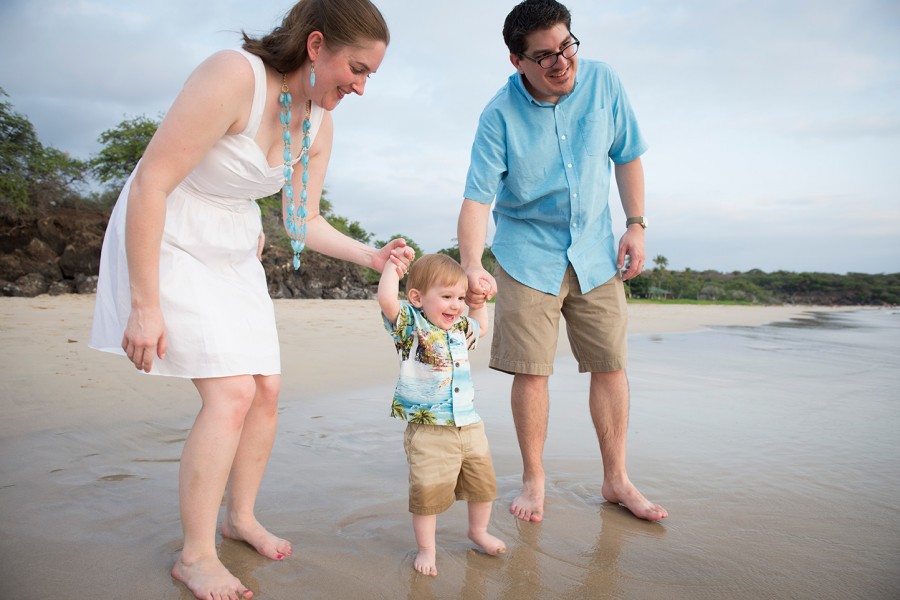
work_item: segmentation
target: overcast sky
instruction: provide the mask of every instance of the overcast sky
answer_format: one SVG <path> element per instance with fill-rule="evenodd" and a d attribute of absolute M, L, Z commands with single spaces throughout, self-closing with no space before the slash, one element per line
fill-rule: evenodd
<path fill-rule="evenodd" d="M 574 32 L 582 42 L 578 56 L 608 61 L 622 78 L 650 147 L 645 157 L 648 256 L 664 255 L 673 269 L 900 273 L 900 3 L 895 0 L 686 0 L 569 0 Z M 348 96 L 334 112 L 335 143 L 325 187 L 337 213 L 359 222 L 380 240 L 402 232 L 430 252 L 453 245 L 473 134 L 483 106 L 513 71 L 501 35 L 503 19 L 515 2 L 491 0 L 379 0 L 393 37 L 385 59 L 361 98 Z M 216 49 L 238 47 L 240 29 L 260 35 L 278 24 L 291 3 L 283 0 L 153 0 L 0 0 L 0 82 L 15 110 L 31 119 L 43 143 L 86 159 L 99 150 L 98 135 L 128 117 L 162 117 L 192 69 Z M 611 198 L 617 236 L 624 230 L 624 217 L 616 195 Z"/>

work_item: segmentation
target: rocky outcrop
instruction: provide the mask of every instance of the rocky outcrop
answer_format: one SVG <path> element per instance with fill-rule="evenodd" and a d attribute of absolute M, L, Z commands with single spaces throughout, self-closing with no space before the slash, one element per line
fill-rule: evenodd
<path fill-rule="evenodd" d="M 29 297 L 42 294 L 95 293 L 102 241 L 109 215 L 108 211 L 64 208 L 43 215 L 21 217 L 17 219 L 0 218 L 0 295 Z M 301 270 L 293 271 L 291 253 L 277 246 L 268 245 L 263 255 L 263 265 L 266 271 L 270 295 L 274 298 L 364 299 L 375 297 L 375 287 L 367 281 L 365 268 L 311 252 L 303 252 Z"/>

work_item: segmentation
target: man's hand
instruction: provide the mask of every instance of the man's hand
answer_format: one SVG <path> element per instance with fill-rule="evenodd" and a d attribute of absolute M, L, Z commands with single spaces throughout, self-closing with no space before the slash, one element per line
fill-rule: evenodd
<path fill-rule="evenodd" d="M 639 225 L 630 225 L 620 240 L 617 261 L 617 267 L 621 271 L 625 263 L 625 257 L 629 256 L 628 266 L 622 273 L 622 279 L 625 281 L 640 275 L 643 270 L 646 258 L 645 253 L 645 244 L 644 229 Z"/>
<path fill-rule="evenodd" d="M 466 304 L 472 309 L 476 309 L 481 307 L 488 301 L 496 295 L 497 288 L 495 278 L 483 268 L 476 268 L 467 272 L 468 286 L 466 297 Z"/>

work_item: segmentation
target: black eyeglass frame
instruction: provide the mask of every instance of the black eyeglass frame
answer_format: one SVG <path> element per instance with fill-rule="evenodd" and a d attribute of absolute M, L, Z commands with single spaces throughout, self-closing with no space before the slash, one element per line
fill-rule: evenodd
<path fill-rule="evenodd" d="M 534 58 L 523 53 L 519 53 L 520 56 L 538 64 L 541 68 L 548 69 L 552 68 L 557 63 L 560 56 L 570 59 L 575 56 L 580 46 L 580 42 L 576 36 L 570 32 L 573 42 L 567 45 L 558 52 L 546 54 L 538 58 Z M 574 46 L 574 50 L 567 57 L 565 53 Z M 546 65 L 542 63 L 552 58 L 553 59 L 551 63 Z"/>

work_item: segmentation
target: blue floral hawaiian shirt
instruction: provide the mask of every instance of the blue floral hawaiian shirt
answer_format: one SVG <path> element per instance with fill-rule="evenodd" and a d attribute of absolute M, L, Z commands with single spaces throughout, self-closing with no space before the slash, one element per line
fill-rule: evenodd
<path fill-rule="evenodd" d="M 408 303 L 402 302 L 396 325 L 382 315 L 385 328 L 393 337 L 400 360 L 400 371 L 393 399 L 391 416 L 410 422 L 436 425 L 463 426 L 482 421 L 474 408 L 474 389 L 467 349 L 476 347 L 480 331 L 478 322 L 465 316 L 457 320 L 448 331 L 431 324 L 422 312 Z"/>

